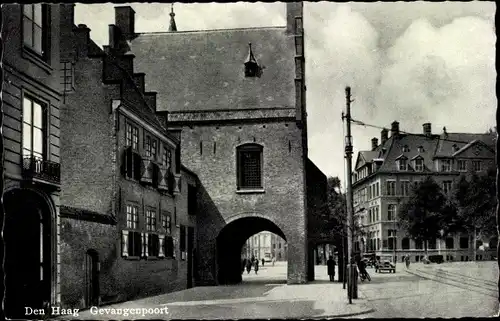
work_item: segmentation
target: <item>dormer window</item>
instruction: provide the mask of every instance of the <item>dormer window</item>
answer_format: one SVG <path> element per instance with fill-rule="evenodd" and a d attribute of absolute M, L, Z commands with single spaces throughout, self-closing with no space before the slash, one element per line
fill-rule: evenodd
<path fill-rule="evenodd" d="M 422 172 L 424 169 L 424 162 L 422 158 L 417 158 L 419 159 L 415 159 L 415 171 Z"/>
<path fill-rule="evenodd" d="M 418 148 L 418 152 L 420 153 L 424 152 L 424 150 L 423 146 L 419 146 Z"/>
<path fill-rule="evenodd" d="M 409 152 L 410 150 L 408 146 L 409 145 L 404 145 L 402 149 L 402 152 Z"/>
<path fill-rule="evenodd" d="M 407 171 L 408 169 L 408 159 L 406 156 L 402 155 L 400 155 L 400 156 L 396 158 L 396 165 L 398 170 L 401 171 Z"/>
<path fill-rule="evenodd" d="M 407 160 L 405 159 L 402 159 L 398 160 L 398 167 L 400 171 L 406 171 L 408 167 Z"/>
<path fill-rule="evenodd" d="M 245 63 L 244 64 L 245 73 L 245 77 L 260 77 L 262 73 L 262 69 L 258 64 L 256 60 L 252 50 L 251 43 L 249 43 L 249 51 L 248 56 Z"/>

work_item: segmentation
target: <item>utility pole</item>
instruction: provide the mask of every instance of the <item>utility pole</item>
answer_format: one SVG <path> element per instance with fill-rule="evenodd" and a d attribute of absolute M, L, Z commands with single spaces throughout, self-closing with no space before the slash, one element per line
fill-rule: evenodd
<path fill-rule="evenodd" d="M 352 102 L 351 97 L 351 89 L 348 85 L 345 90 L 346 96 L 346 113 L 344 117 L 346 121 L 345 154 L 347 166 L 347 193 L 346 197 L 347 209 L 347 231 L 348 273 L 348 294 L 349 304 L 351 304 L 353 298 L 357 298 L 357 267 L 354 260 L 353 245 L 353 202 L 352 179 L 352 155 L 353 151 L 351 131 L 351 118 L 350 103 Z"/>

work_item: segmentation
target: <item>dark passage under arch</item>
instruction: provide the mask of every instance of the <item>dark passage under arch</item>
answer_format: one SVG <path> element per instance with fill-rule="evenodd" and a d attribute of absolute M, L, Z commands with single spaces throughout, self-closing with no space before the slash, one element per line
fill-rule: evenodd
<path fill-rule="evenodd" d="M 217 279 L 219 284 L 236 284 L 242 282 L 241 269 L 241 249 L 247 239 L 253 235 L 263 231 L 268 231 L 278 235 L 286 241 L 286 237 L 279 227 L 268 219 L 257 217 L 245 217 L 236 220 L 226 225 L 220 232 L 217 238 L 217 248 L 216 252 L 217 258 Z"/>

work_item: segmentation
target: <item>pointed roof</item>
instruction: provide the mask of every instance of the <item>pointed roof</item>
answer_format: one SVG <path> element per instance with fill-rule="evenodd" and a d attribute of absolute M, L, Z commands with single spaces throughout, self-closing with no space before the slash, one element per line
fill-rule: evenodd
<path fill-rule="evenodd" d="M 245 64 L 252 63 L 258 64 L 254 56 L 252 49 L 252 47 L 251 43 L 248 43 L 249 47 L 249 50 L 247 58 L 245 62 Z"/>
<path fill-rule="evenodd" d="M 169 32 L 173 32 L 177 31 L 177 29 L 175 19 L 175 15 L 173 7 L 173 3 L 172 2 L 171 9 L 171 13 L 169 14 L 171 18 L 170 19 Z"/>

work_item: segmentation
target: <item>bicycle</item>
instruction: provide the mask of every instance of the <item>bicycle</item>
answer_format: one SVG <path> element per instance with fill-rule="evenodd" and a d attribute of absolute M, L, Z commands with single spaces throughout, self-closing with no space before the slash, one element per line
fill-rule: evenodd
<path fill-rule="evenodd" d="M 361 282 L 364 282 L 366 280 L 371 281 L 371 278 L 367 271 L 363 272 L 364 273 L 360 272 L 359 274 Z"/>

